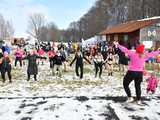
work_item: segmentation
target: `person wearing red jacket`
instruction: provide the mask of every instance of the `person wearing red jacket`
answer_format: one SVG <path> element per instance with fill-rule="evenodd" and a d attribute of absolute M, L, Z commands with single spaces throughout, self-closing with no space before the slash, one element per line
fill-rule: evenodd
<path fill-rule="evenodd" d="M 54 50 L 54 48 L 51 48 L 48 52 L 49 61 L 50 63 L 50 67 L 52 71 L 52 75 L 56 75 L 54 73 L 54 67 L 55 61 L 54 63 L 55 59 L 56 53 Z"/>
<path fill-rule="evenodd" d="M 38 55 L 42 57 L 44 57 L 45 53 L 44 49 L 42 48 L 41 47 L 38 51 Z M 44 62 L 44 61 L 40 59 L 40 60 L 43 66 Z M 39 60 L 38 63 L 39 65 Z"/>

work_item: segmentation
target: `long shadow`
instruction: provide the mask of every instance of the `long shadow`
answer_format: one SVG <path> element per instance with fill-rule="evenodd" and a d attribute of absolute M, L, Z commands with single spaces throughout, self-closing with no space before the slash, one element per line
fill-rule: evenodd
<path fill-rule="evenodd" d="M 41 98 L 44 99 L 49 99 L 56 98 L 60 99 L 67 98 L 76 100 L 84 102 L 84 101 L 93 100 L 111 100 L 115 102 L 122 102 L 126 101 L 126 97 L 124 96 L 113 96 L 115 97 L 111 96 L 95 96 L 88 98 L 90 97 L 84 96 L 44 96 L 46 97 L 42 96 L 37 96 L 39 97 L 0 97 L 0 101 L 2 99 L 10 99 L 8 100 L 17 99 L 34 99 L 32 100 Z M 151 101 L 148 99 L 144 96 L 142 96 L 142 100 L 145 101 Z M 160 97 L 159 96 L 155 96 L 154 99 L 159 100 L 160 100 Z"/>
<path fill-rule="evenodd" d="M 92 100 L 111 100 L 115 102 L 120 102 L 121 103 L 126 101 L 127 99 L 127 97 L 123 96 L 116 96 L 112 97 L 114 96 L 109 96 L 105 97 L 97 96 L 98 97 L 93 97 Z M 146 98 L 148 97 L 142 96 L 141 100 L 142 98 L 142 101 L 150 101 L 150 99 Z M 160 98 L 156 97 L 154 98 L 159 99 L 160 99 Z M 134 99 L 136 100 L 135 96 Z"/>

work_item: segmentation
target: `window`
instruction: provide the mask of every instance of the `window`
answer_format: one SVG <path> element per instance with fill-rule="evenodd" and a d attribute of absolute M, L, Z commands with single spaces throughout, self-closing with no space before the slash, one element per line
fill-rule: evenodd
<path fill-rule="evenodd" d="M 124 35 L 124 41 L 127 42 L 128 40 L 128 35 Z"/>

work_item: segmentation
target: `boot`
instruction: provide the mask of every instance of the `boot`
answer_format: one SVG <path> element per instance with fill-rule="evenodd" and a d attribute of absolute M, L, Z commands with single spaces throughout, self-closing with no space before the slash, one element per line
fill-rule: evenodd
<path fill-rule="evenodd" d="M 30 76 L 28 76 L 27 79 L 28 82 L 30 80 Z"/>
<path fill-rule="evenodd" d="M 2 82 L 5 83 L 6 80 L 4 78 Z"/>
<path fill-rule="evenodd" d="M 113 76 L 113 72 L 111 72 L 110 75 Z"/>
<path fill-rule="evenodd" d="M 37 77 L 38 76 L 34 75 L 34 80 L 37 81 Z"/>
<path fill-rule="evenodd" d="M 12 83 L 12 80 L 10 78 L 9 83 Z"/>
<path fill-rule="evenodd" d="M 108 76 L 110 76 L 110 73 L 108 73 Z"/>

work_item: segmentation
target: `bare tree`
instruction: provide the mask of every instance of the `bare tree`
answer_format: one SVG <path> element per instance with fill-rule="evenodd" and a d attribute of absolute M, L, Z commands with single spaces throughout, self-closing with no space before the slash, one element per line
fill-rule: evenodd
<path fill-rule="evenodd" d="M 13 37 L 14 31 L 12 24 L 8 21 L 7 22 L 4 18 L 0 13 L 0 39 L 4 40 L 11 37 L 12 35 Z"/>
<path fill-rule="evenodd" d="M 60 31 L 59 31 L 57 26 L 52 22 L 47 25 L 48 31 L 48 37 L 49 41 L 62 41 L 60 40 L 61 38 L 60 39 L 61 34 L 60 36 Z"/>
<path fill-rule="evenodd" d="M 40 35 L 41 37 L 42 28 L 44 28 L 45 24 L 45 16 L 43 14 L 39 13 L 35 13 L 29 16 L 28 27 L 27 33 L 28 33 L 33 37 L 37 39 L 40 44 L 40 41 L 42 41 Z"/>

